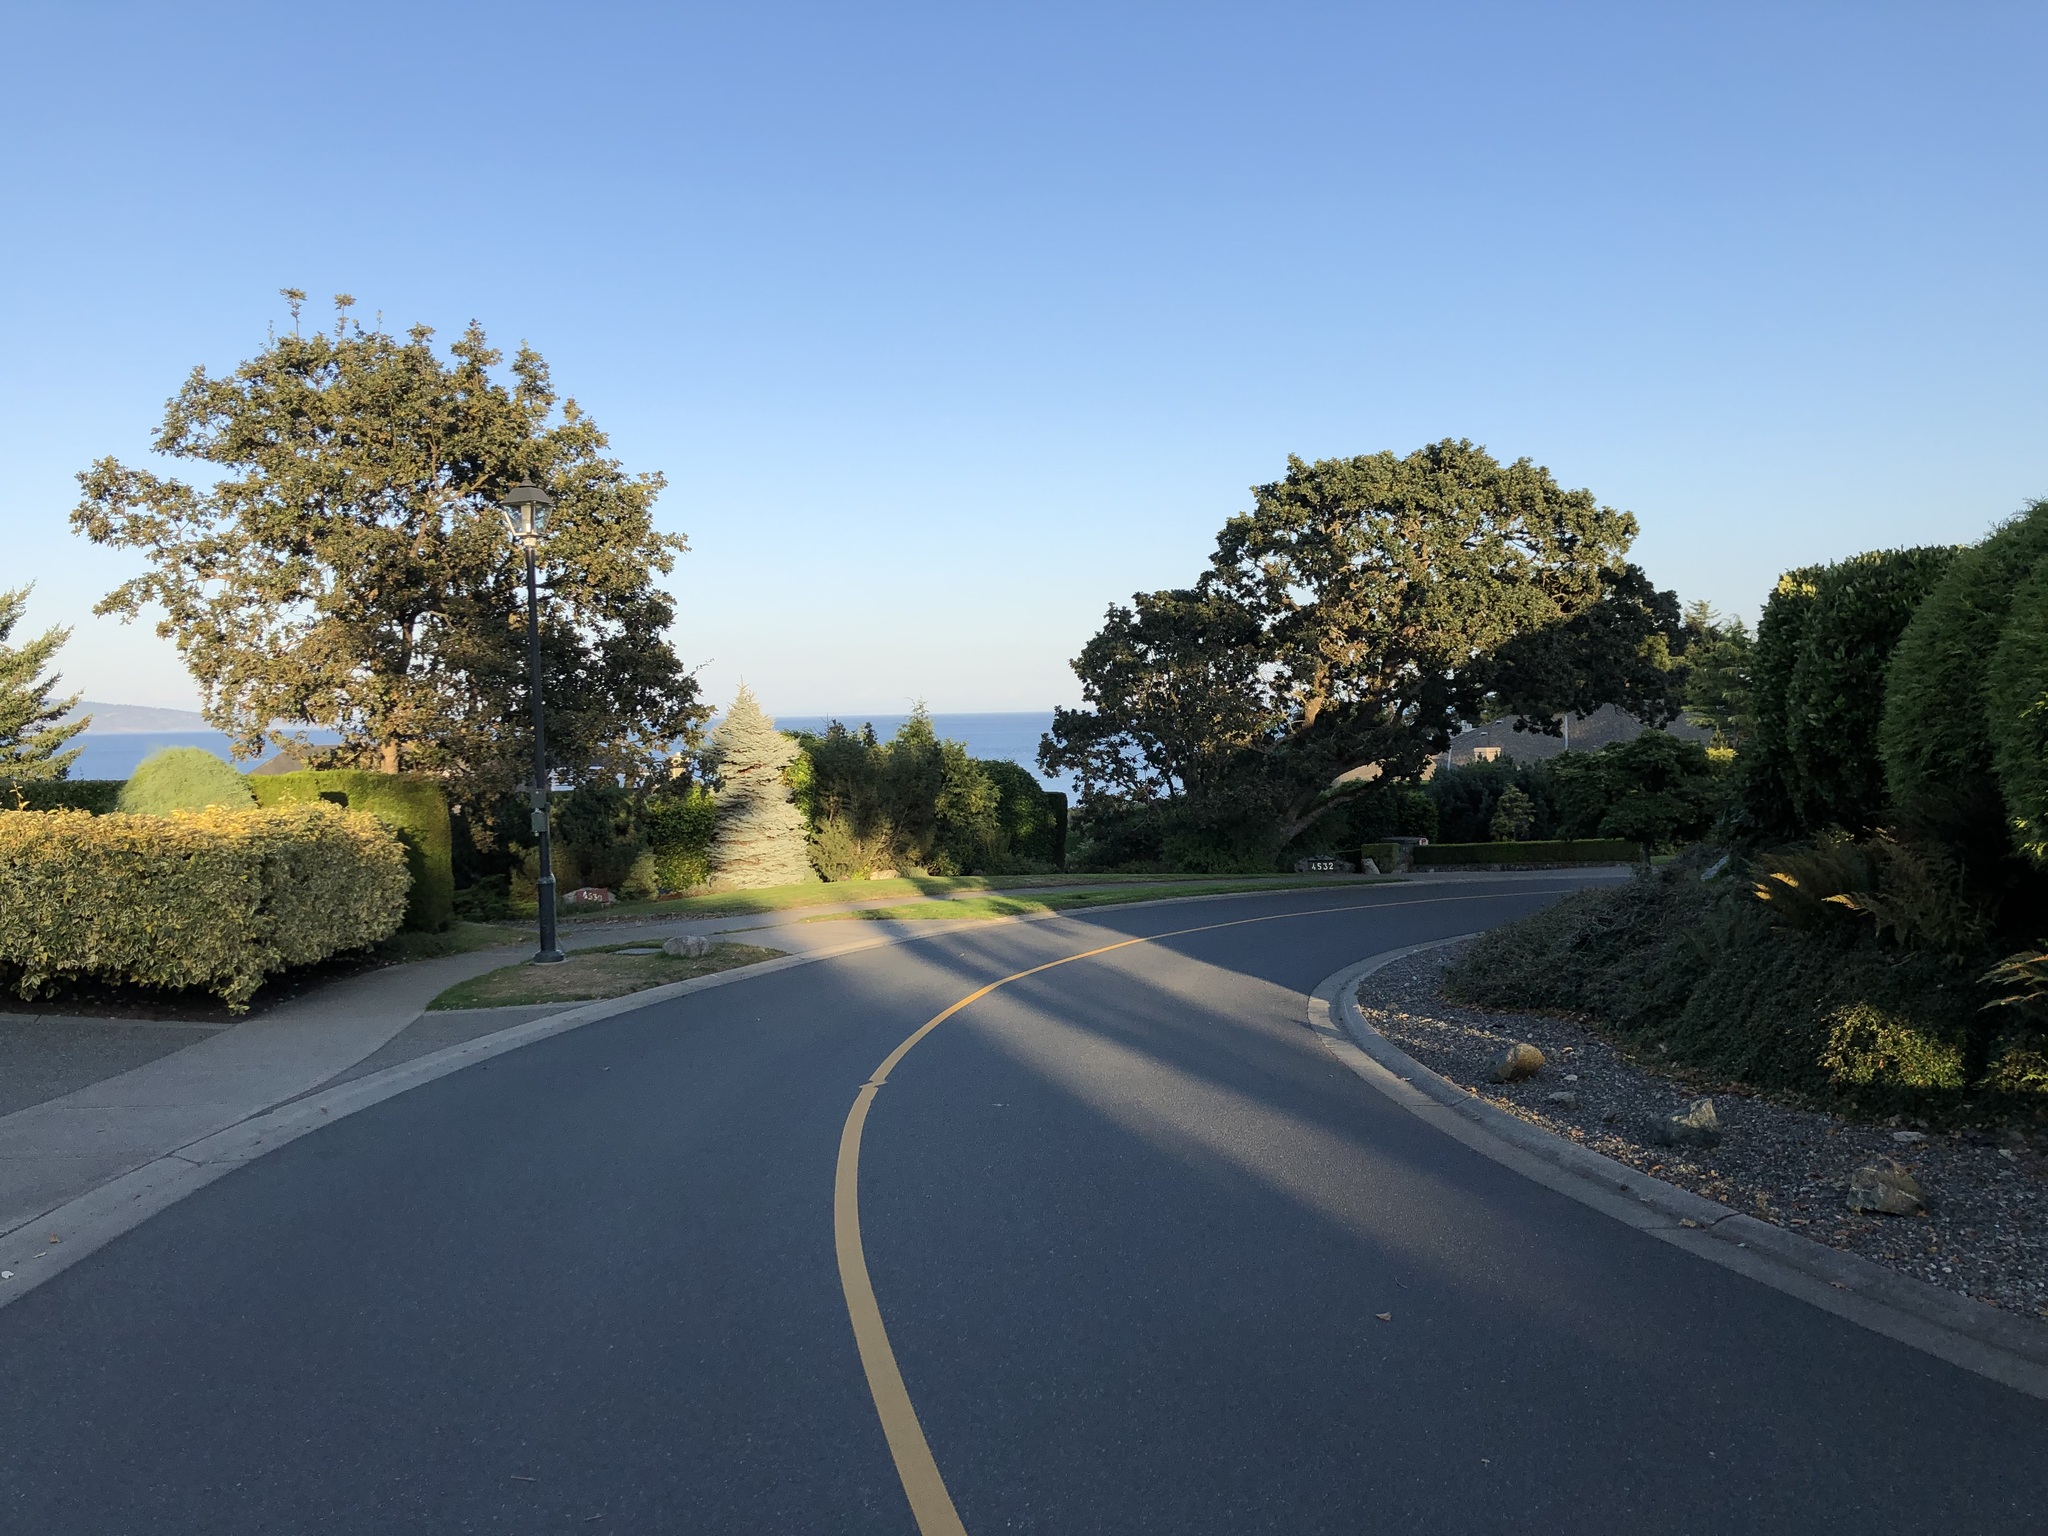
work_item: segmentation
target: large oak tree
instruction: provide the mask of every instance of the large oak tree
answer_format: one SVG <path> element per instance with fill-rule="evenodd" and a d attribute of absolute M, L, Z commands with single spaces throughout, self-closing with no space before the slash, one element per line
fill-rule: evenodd
<path fill-rule="evenodd" d="M 372 768 L 437 772 L 482 793 L 531 779 L 523 570 L 494 506 L 511 483 L 531 478 L 556 496 L 539 554 L 545 587 L 543 686 L 552 762 L 565 779 L 639 773 L 704 718 L 696 684 L 665 639 L 673 605 L 652 579 L 671 570 L 686 541 L 655 529 L 652 511 L 663 477 L 625 472 L 589 415 L 557 394 L 540 354 L 522 345 L 501 378 L 501 357 L 473 322 L 442 357 L 424 325 L 399 336 L 357 320 L 343 295 L 331 331 L 300 330 L 301 293 L 287 289 L 294 325 L 225 377 L 196 368 L 167 407 L 154 451 L 212 469 L 212 483 L 194 484 L 102 459 L 85 472 L 73 527 L 97 543 L 142 553 L 148 568 L 104 598 L 97 611 L 132 617 L 159 605 L 158 632 L 175 642 L 203 692 L 205 713 L 247 755 L 301 740 L 290 728 L 326 727 L 342 737 L 329 760 Z"/>
<path fill-rule="evenodd" d="M 1563 491 L 1546 470 L 1524 459 L 1504 466 L 1470 442 L 1445 440 L 1402 457 L 1387 452 L 1310 464 L 1291 457 L 1283 479 L 1254 488 L 1254 506 L 1224 526 L 1208 569 L 1193 588 L 1140 595 L 1116 607 L 1073 665 L 1083 685 L 1084 709 L 1058 711 L 1040 756 L 1047 771 L 1074 773 L 1085 800 L 1100 809 L 1174 803 L 1216 819 L 1258 823 L 1283 844 L 1343 801 L 1340 777 L 1373 764 L 1385 778 L 1412 777 L 1462 723 L 1511 712 L 1537 730 L 1556 730 L 1559 716 L 1616 702 L 1653 725 L 1677 714 L 1683 673 L 1673 660 L 1685 637 L 1674 595 L 1657 591 L 1625 557 L 1638 525 L 1585 490 Z"/>

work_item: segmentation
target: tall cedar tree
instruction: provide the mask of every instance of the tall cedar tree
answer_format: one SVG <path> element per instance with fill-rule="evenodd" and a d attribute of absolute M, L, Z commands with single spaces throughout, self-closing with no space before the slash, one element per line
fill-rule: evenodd
<path fill-rule="evenodd" d="M 1347 770 L 1378 762 L 1389 780 L 1415 775 L 1461 721 L 1510 711 L 1553 733 L 1562 714 L 1616 702 L 1652 725 L 1674 717 L 1685 673 L 1672 660 L 1686 642 L 1674 595 L 1657 591 L 1624 557 L 1638 527 L 1632 515 L 1599 505 L 1588 490 L 1562 491 L 1547 470 L 1523 460 L 1504 466 L 1470 442 L 1445 440 L 1400 458 L 1390 452 L 1310 464 L 1291 457 L 1283 480 L 1253 488 L 1254 507 L 1222 529 L 1209 569 L 1192 589 L 1138 595 L 1130 608 L 1116 606 L 1075 663 L 1086 708 L 1058 711 L 1039 758 L 1046 771 L 1074 773 L 1089 806 L 1207 805 L 1259 822 L 1284 844 L 1343 802 L 1331 784 Z"/>
<path fill-rule="evenodd" d="M 742 685 L 728 714 L 713 733 L 709 758 L 718 779 L 715 828 L 710 853 L 710 884 L 717 889 L 754 888 L 815 881 L 818 877 L 808 858 L 803 814 L 793 801 L 786 770 L 800 752 L 797 742 L 777 731 L 749 691 Z"/>
<path fill-rule="evenodd" d="M 65 743 L 88 726 L 90 717 L 67 723 L 63 719 L 79 703 L 78 695 L 54 700 L 49 695 L 59 679 L 57 674 L 43 675 L 47 665 L 69 637 L 70 630 L 56 627 L 15 647 L 7 642 L 24 614 L 30 586 L 0 592 L 0 782 L 57 780 L 65 777 L 82 748 L 65 749 Z"/>
<path fill-rule="evenodd" d="M 73 527 L 99 544 L 142 552 L 150 569 L 114 590 L 95 610 L 132 618 L 153 602 L 202 690 L 208 720 L 234 737 L 238 756 L 290 740 L 280 726 L 327 727 L 343 738 L 326 760 L 342 765 L 442 773 L 473 793 L 512 788 L 532 778 L 522 564 L 495 507 L 509 485 L 530 478 L 556 496 L 539 553 L 544 584 L 543 690 L 555 776 L 573 781 L 644 773 L 704 718 L 695 682 L 664 639 L 673 605 L 652 582 L 687 545 L 652 525 L 661 475 L 630 475 L 606 453 L 607 438 L 572 399 L 559 401 L 542 357 L 522 344 L 503 383 L 491 374 L 501 357 L 474 322 L 441 359 L 424 325 L 399 337 L 356 321 L 343 294 L 332 333 L 299 331 L 300 292 L 285 290 L 295 324 L 225 378 L 196 369 L 168 405 L 153 450 L 218 470 L 216 483 L 201 488 L 102 458 L 85 473 Z"/>

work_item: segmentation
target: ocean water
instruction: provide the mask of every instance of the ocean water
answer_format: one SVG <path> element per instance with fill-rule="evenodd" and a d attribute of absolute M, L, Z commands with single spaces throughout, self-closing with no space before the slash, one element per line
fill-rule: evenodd
<path fill-rule="evenodd" d="M 933 716 L 934 729 L 941 738 L 962 741 L 972 757 L 1013 760 L 1031 772 L 1048 788 L 1072 789 L 1062 778 L 1043 775 L 1035 765 L 1039 741 L 1051 724 L 1051 711 L 939 714 Z M 229 759 L 229 738 L 222 732 L 202 730 L 175 732 L 85 732 L 74 741 L 83 749 L 70 774 L 75 779 L 126 779 L 146 756 L 167 747 L 192 745 Z M 879 738 L 887 740 L 908 716 L 900 715 L 784 716 L 776 719 L 780 728 L 823 733 L 832 718 L 839 718 L 851 731 L 871 722 Z"/>
<path fill-rule="evenodd" d="M 82 749 L 68 776 L 80 780 L 128 778 L 146 757 L 169 747 L 198 747 L 232 762 L 229 736 L 214 730 L 156 732 L 84 732 L 71 743 Z M 245 770 L 254 763 L 240 764 Z"/>

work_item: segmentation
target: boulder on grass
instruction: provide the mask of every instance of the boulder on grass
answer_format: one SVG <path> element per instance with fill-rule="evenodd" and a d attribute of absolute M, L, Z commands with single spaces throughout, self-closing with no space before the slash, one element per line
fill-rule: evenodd
<path fill-rule="evenodd" d="M 1489 1075 L 1493 1081 L 1501 1083 L 1515 1082 L 1535 1075 L 1545 1066 L 1546 1060 L 1539 1048 L 1527 1042 L 1512 1043 L 1494 1062 Z"/>
<path fill-rule="evenodd" d="M 674 936 L 664 941 L 661 949 L 664 954 L 677 957 L 698 958 L 709 954 L 715 946 L 715 941 L 705 936 L 697 935 Z"/>

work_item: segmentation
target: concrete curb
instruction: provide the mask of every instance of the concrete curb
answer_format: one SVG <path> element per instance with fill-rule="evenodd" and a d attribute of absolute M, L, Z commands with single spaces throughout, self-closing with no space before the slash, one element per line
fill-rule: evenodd
<path fill-rule="evenodd" d="M 2037 1398 L 2048 1399 L 2048 1329 L 1733 1210 L 1525 1122 L 1414 1060 L 1367 1024 L 1355 1001 L 1360 981 L 1401 958 L 1471 938 L 1472 934 L 1387 951 L 1338 972 L 1318 985 L 1309 1002 L 1307 1025 L 1328 1050 L 1364 1081 L 1407 1110 L 1496 1162 L 1663 1241 L 1945 1361 Z"/>

